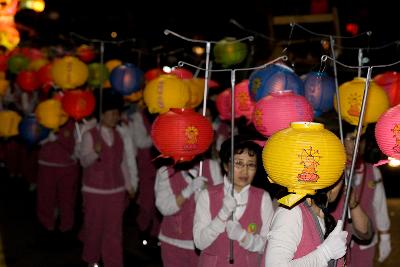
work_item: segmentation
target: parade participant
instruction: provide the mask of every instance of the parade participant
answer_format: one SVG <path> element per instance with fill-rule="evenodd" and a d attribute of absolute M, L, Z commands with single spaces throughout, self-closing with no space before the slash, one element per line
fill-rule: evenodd
<path fill-rule="evenodd" d="M 134 194 L 138 181 L 134 147 L 131 139 L 126 130 L 118 126 L 121 110 L 123 106 L 123 98 L 109 89 L 103 92 L 102 105 L 99 105 L 99 98 L 96 104 L 97 108 L 96 115 L 102 113 L 98 118 L 98 125 L 83 134 L 80 152 L 80 159 L 83 170 L 82 187 L 84 220 L 80 236 L 83 243 L 83 260 L 89 263 L 89 266 L 96 266 L 101 259 L 106 267 L 123 267 L 123 260 L 122 231 L 124 210 L 127 206 L 127 193 Z"/>
<path fill-rule="evenodd" d="M 198 255 L 195 250 L 193 239 L 193 221 L 195 209 L 195 200 L 202 189 L 207 186 L 214 185 L 222 183 L 222 173 L 220 169 L 218 161 L 211 159 L 205 159 L 203 162 L 203 171 L 202 176 L 199 176 L 199 158 L 196 158 L 189 162 L 184 162 L 171 166 L 162 166 L 157 171 L 155 187 L 156 201 L 156 206 L 163 216 L 160 232 L 158 237 L 161 243 L 161 254 L 164 267 L 170 267 L 197 266 L 198 260 Z"/>
<path fill-rule="evenodd" d="M 273 208 L 271 198 L 266 191 L 251 185 L 256 176 L 263 172 L 261 154 L 262 148 L 252 140 L 240 135 L 234 136 L 233 161 L 233 176 L 231 172 L 231 137 L 222 143 L 219 155 L 224 172 L 224 183 L 216 186 L 211 186 L 201 192 L 196 205 L 193 230 L 195 245 L 201 252 L 199 266 L 259 266 L 266 242 L 270 224 L 273 214 Z M 230 244 L 229 240 L 233 240 L 233 251 L 234 259 L 233 264 L 229 262 Z M 232 197 L 232 185 L 234 192 Z"/>

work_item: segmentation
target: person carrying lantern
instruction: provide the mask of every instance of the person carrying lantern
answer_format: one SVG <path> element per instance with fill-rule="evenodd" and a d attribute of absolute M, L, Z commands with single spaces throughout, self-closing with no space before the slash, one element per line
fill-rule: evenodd
<path fill-rule="evenodd" d="M 385 261 L 391 252 L 390 223 L 385 191 L 380 170 L 368 161 L 373 161 L 377 159 L 372 159 L 373 153 L 371 149 L 374 143 L 370 138 L 371 128 L 367 128 L 366 132 L 361 135 L 359 142 L 359 148 L 353 176 L 352 183 L 355 198 L 354 202 L 349 204 L 351 215 L 358 210 L 364 210 L 372 221 L 372 226 L 375 233 L 372 240 L 361 240 L 354 236 L 349 247 L 349 253 L 350 266 L 357 267 L 366 267 L 374 265 L 375 250 L 377 244 L 379 254 L 377 260 L 381 262 Z M 353 127 L 348 126 L 345 130 L 345 137 L 344 142 L 346 150 L 347 164 L 346 173 L 349 175 L 355 144 L 356 135 Z M 336 219 L 341 215 L 343 208 L 344 196 L 343 192 L 341 196 L 334 207 L 333 215 Z"/>
<path fill-rule="evenodd" d="M 345 255 L 350 234 L 357 236 L 360 240 L 370 240 L 373 234 L 371 227 L 371 221 L 365 212 L 361 209 L 351 209 L 352 225 L 344 230 L 342 220 L 336 221 L 328 210 L 328 204 L 335 201 L 343 185 L 343 180 L 342 176 L 345 162 L 345 153 L 344 148 L 339 139 L 331 132 L 325 129 L 323 124 L 310 122 L 293 122 L 290 127 L 277 132 L 271 136 L 264 147 L 263 154 L 264 166 L 271 180 L 287 187 L 289 194 L 277 201 L 282 204 L 276 209 L 271 225 L 264 260 L 263 266 L 334 266 L 335 259 L 338 266 L 343 266 L 345 262 Z M 319 164 L 313 164 L 313 179 L 304 179 L 303 173 L 310 173 L 311 169 L 306 167 L 313 161 Z M 354 205 L 356 195 L 352 194 L 348 205 Z"/>
<path fill-rule="evenodd" d="M 157 170 L 155 186 L 156 206 L 163 217 L 158 237 L 161 243 L 161 255 L 164 267 L 176 267 L 197 266 L 198 259 L 193 240 L 193 221 L 195 209 L 195 202 L 200 191 L 205 187 L 222 183 L 223 177 L 217 160 L 207 158 L 203 162 L 202 175 L 199 177 L 199 156 L 190 161 L 179 162 L 173 166 L 164 165 Z"/>
<path fill-rule="evenodd" d="M 89 266 L 96 266 L 101 259 L 105 267 L 123 267 L 123 254 L 122 231 L 124 210 L 127 206 L 127 193 L 133 195 L 137 187 L 138 180 L 134 146 L 126 128 L 119 127 L 120 114 L 123 104 L 122 96 L 114 92 L 114 90 L 109 89 L 104 91 L 101 98 L 96 102 L 98 125 L 85 132 L 82 137 L 80 148 L 80 162 L 83 168 L 82 186 L 83 200 L 83 209 L 84 217 L 80 237 L 83 242 L 83 248 L 82 257 L 84 261 L 89 263 Z"/>
<path fill-rule="evenodd" d="M 210 186 L 201 192 L 197 200 L 193 231 L 195 245 L 201 252 L 198 266 L 210 267 L 231 266 L 259 266 L 267 239 L 268 233 L 274 210 L 271 198 L 268 192 L 252 185 L 257 176 L 263 176 L 261 153 L 262 148 L 250 138 L 243 135 L 235 135 L 234 139 L 233 154 L 233 174 L 231 163 L 231 138 L 226 139 L 222 144 L 219 153 L 222 167 L 224 171 L 224 183 L 216 186 Z M 230 241 L 233 246 L 233 263 L 229 263 L 230 249 Z"/>

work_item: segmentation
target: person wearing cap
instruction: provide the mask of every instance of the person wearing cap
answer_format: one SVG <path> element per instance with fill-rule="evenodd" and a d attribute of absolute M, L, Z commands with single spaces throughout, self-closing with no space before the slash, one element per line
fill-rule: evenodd
<path fill-rule="evenodd" d="M 98 124 L 83 134 L 80 150 L 80 162 L 83 168 L 82 186 L 84 219 L 80 237 L 83 242 L 83 248 L 82 257 L 84 261 L 89 263 L 89 266 L 96 266 L 101 260 L 105 267 L 123 267 L 123 249 L 122 236 L 123 216 L 127 203 L 127 193 L 133 195 L 137 187 L 138 179 L 136 162 L 135 158 L 136 154 L 132 141 L 126 130 L 118 125 L 123 104 L 122 96 L 114 92 L 114 90 L 108 89 L 103 92 L 102 97 L 98 98 L 96 104 L 96 113 Z"/>
<path fill-rule="evenodd" d="M 231 138 L 226 139 L 222 144 L 219 154 L 224 174 L 224 180 L 223 184 L 207 187 L 207 189 L 200 192 L 196 206 L 193 229 L 193 233 L 195 245 L 201 252 L 198 266 L 205 267 L 238 266 L 242 267 L 259 266 L 267 239 L 267 236 L 274 211 L 270 195 L 267 191 L 252 185 L 257 175 L 265 178 L 262 166 L 261 152 L 262 147 L 248 137 L 237 134 L 234 138 L 233 157 L 233 182 L 231 170 Z M 233 245 L 233 262 L 230 262 L 230 241 Z"/>

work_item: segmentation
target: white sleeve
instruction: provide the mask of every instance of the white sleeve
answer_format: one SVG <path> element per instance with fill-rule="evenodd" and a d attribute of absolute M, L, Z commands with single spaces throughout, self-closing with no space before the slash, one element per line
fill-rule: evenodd
<path fill-rule="evenodd" d="M 80 151 L 80 161 L 81 165 L 85 168 L 91 165 L 96 160 L 99 158 L 98 154 L 94 151 L 93 142 L 92 136 L 91 136 L 90 132 L 85 132 L 82 137 L 82 139 Z"/>
<path fill-rule="evenodd" d="M 223 176 L 219 162 L 216 160 L 210 159 L 209 165 L 210 169 L 211 177 L 212 175 L 213 185 L 217 185 L 223 183 Z"/>
<path fill-rule="evenodd" d="M 156 176 L 155 187 L 156 206 L 162 215 L 166 216 L 174 214 L 180 210 L 176 202 L 176 197 L 173 192 L 170 184 L 167 167 L 163 166 L 157 170 Z"/>
<path fill-rule="evenodd" d="M 388 213 L 387 201 L 384 187 L 380 170 L 376 167 L 373 168 L 374 176 L 374 180 L 380 182 L 376 183 L 376 187 L 374 191 L 373 202 L 373 206 L 375 218 L 376 226 L 379 231 L 388 231 L 390 227 L 390 219 Z"/>
<path fill-rule="evenodd" d="M 219 235 L 219 234 L 225 230 L 225 224 L 216 217 L 212 221 L 210 210 L 210 202 L 209 197 L 208 190 L 202 190 L 200 193 L 196 203 L 196 207 L 194 219 L 193 230 L 193 236 L 195 245 L 198 249 L 203 250 L 205 249 L 213 243 Z"/>
<path fill-rule="evenodd" d="M 152 141 L 151 137 L 146 128 L 141 114 L 140 112 L 136 112 L 131 115 L 131 119 L 129 123 L 129 128 L 133 139 L 135 144 L 138 148 L 148 148 L 152 146 Z"/>
<path fill-rule="evenodd" d="M 317 250 L 315 250 L 308 254 L 298 259 L 293 259 L 298 246 L 301 240 L 303 228 L 302 214 L 299 207 L 297 205 L 291 209 L 280 207 L 276 210 L 272 223 L 271 229 L 268 235 L 268 241 L 265 256 L 265 266 L 284 267 L 316 267 L 327 266 L 327 263 L 323 257 Z"/>
<path fill-rule="evenodd" d="M 132 187 L 135 191 L 137 190 L 139 178 L 138 177 L 138 172 L 136 158 L 137 151 L 132 141 L 126 128 L 122 126 L 118 126 L 117 129 L 123 141 L 124 146 L 123 149 L 123 160 L 121 166 L 127 188 Z"/>
<path fill-rule="evenodd" d="M 269 193 L 265 192 L 264 192 L 261 205 L 261 208 L 262 226 L 259 234 L 254 234 L 254 239 L 248 244 L 244 247 L 246 249 L 253 252 L 264 253 L 264 249 L 267 239 L 268 234 L 270 229 L 271 223 L 273 216 L 274 212 L 271 199 Z"/>

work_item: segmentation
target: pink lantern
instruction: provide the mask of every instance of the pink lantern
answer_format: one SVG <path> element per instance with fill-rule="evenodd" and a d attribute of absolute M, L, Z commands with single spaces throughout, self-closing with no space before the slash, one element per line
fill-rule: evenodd
<path fill-rule="evenodd" d="M 262 98 L 256 103 L 253 115 L 253 123 L 257 131 L 267 137 L 278 131 L 289 127 L 291 122 L 300 121 L 305 122 L 309 122 L 313 121 L 313 110 L 312 106 L 304 96 L 298 95 L 289 90 L 284 90 L 286 91 L 271 92 L 271 94 Z"/>
<path fill-rule="evenodd" d="M 374 81 L 384 89 L 388 95 L 390 104 L 391 108 L 392 107 L 400 103 L 400 73 L 393 71 L 389 71 L 378 75 L 374 77 Z"/>
<path fill-rule="evenodd" d="M 381 115 L 375 126 L 375 137 L 378 145 L 381 151 L 386 155 L 391 158 L 400 159 L 400 105 L 395 105 L 397 106 L 391 108 Z M 381 165 L 386 163 L 389 161 L 380 161 L 375 165 Z"/>
<path fill-rule="evenodd" d="M 250 97 L 248 88 L 249 80 L 247 79 L 235 85 L 235 118 L 239 118 L 243 116 L 249 121 L 251 121 L 254 109 L 255 103 Z M 227 120 L 231 119 L 231 88 L 225 90 L 217 96 L 216 101 L 216 106 L 219 113 L 220 120 Z"/>

